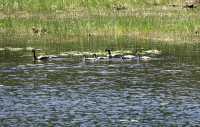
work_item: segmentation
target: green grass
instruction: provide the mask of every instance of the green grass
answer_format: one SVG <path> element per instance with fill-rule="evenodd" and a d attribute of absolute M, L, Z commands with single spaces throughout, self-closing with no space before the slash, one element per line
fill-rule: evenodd
<path fill-rule="evenodd" d="M 105 9 L 109 9 L 113 7 L 114 6 L 125 6 L 130 8 L 140 6 L 162 5 L 172 3 L 172 0 L 148 0 L 150 1 L 143 0 L 100 0 L 102 1 L 96 0 L 54 0 L 1 0 L 0 5 L 2 6 L 0 6 L 2 10 L 8 10 L 12 11 L 21 10 L 36 11 L 47 11 L 60 10 L 64 10 L 70 8 L 85 8 L 96 9 L 100 9 L 104 8 Z M 181 0 L 176 0 L 175 3 L 181 3 Z"/>
<path fill-rule="evenodd" d="M 0 31 L 1 43 L 9 42 L 9 38 L 13 38 L 10 40 L 15 40 L 27 42 L 40 42 L 44 41 L 47 42 L 79 42 L 81 37 L 89 39 L 101 36 L 110 40 L 115 41 L 125 35 L 129 40 L 133 39 L 146 41 L 178 43 L 193 42 L 199 42 L 200 24 L 199 8 L 191 9 L 187 9 L 183 8 L 183 0 L 148 0 L 150 1 L 142 0 L 67 0 L 0 0 Z M 32 28 L 33 27 L 40 29 L 46 29 L 48 33 L 33 33 Z M 176 5 L 175 7 L 169 6 L 172 4 Z M 115 8 L 123 8 L 118 10 Z"/>

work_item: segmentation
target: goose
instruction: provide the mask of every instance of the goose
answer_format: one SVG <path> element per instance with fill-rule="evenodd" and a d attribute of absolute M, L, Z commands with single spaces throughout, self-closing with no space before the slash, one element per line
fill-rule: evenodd
<path fill-rule="evenodd" d="M 49 56 L 38 56 L 37 58 L 36 53 L 36 51 L 42 51 L 39 49 L 32 49 L 33 57 L 34 62 L 35 61 L 39 60 L 44 61 L 50 60 L 48 59 L 52 57 Z"/>
<path fill-rule="evenodd" d="M 108 52 L 108 56 L 106 60 L 107 61 L 119 62 L 123 61 L 122 57 L 123 56 L 119 54 L 115 55 L 112 55 L 111 53 L 111 49 L 105 49 L 106 52 Z"/>
<path fill-rule="evenodd" d="M 134 60 L 139 61 L 147 61 L 152 60 L 152 58 L 148 56 L 141 56 L 137 55 L 137 56 L 130 55 L 126 55 L 122 57 L 123 61 L 136 61 Z"/>
<path fill-rule="evenodd" d="M 134 54 L 136 55 L 126 55 L 122 56 L 122 59 L 125 60 L 138 60 L 140 56 L 140 51 L 139 50 L 137 47 Z M 141 50 L 143 50 L 143 48 L 139 49 Z"/>
<path fill-rule="evenodd" d="M 136 49 L 136 55 L 137 55 L 139 60 L 144 61 L 148 61 L 152 59 L 152 58 L 148 56 L 144 56 L 145 54 L 144 48 L 142 48 L 138 49 L 140 50 Z M 142 57 L 142 55 L 143 55 L 143 56 Z"/>
<path fill-rule="evenodd" d="M 137 48 L 135 52 L 136 55 L 126 55 L 122 56 L 122 59 L 125 60 L 135 60 L 148 61 L 152 59 L 151 57 L 147 56 L 141 56 L 142 54 L 142 50 L 145 50 L 143 48 L 139 49 Z M 140 52 L 140 50 L 141 50 L 141 51 Z"/>
<path fill-rule="evenodd" d="M 132 60 L 137 59 L 138 56 L 130 55 L 126 55 L 122 56 L 122 59 L 125 60 Z"/>
<path fill-rule="evenodd" d="M 94 57 L 88 58 L 84 55 L 83 61 L 93 62 L 104 61 L 108 61 L 109 58 L 107 57 L 99 57 L 95 54 L 91 55 Z"/>
<path fill-rule="evenodd" d="M 104 60 L 109 58 L 107 57 L 97 56 L 96 54 L 93 54 L 94 58 L 96 58 L 96 60 Z"/>
<path fill-rule="evenodd" d="M 152 60 L 152 58 L 148 56 L 139 56 L 139 60 L 146 61 Z"/>
<path fill-rule="evenodd" d="M 105 57 L 99 56 L 101 57 L 94 56 L 96 57 L 96 61 L 109 61 L 109 57 Z"/>
<path fill-rule="evenodd" d="M 116 58 L 120 58 L 121 60 L 122 56 L 123 55 L 112 55 L 111 53 L 111 49 L 105 49 L 105 52 L 108 52 L 108 57 L 109 59 Z"/>
<path fill-rule="evenodd" d="M 97 60 L 97 55 L 95 54 L 91 55 L 94 56 L 89 58 L 87 57 L 85 56 L 87 55 L 83 55 L 83 61 L 94 62 Z"/>

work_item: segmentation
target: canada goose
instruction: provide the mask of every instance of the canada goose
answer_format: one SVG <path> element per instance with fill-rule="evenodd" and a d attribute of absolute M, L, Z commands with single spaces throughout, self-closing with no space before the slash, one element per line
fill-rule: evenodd
<path fill-rule="evenodd" d="M 104 62 L 102 61 L 109 61 L 111 59 L 108 57 L 101 57 L 103 56 L 97 57 L 96 55 L 96 61 L 100 62 L 100 61 Z"/>
<path fill-rule="evenodd" d="M 40 51 L 40 49 L 32 49 L 33 56 L 33 60 L 36 61 L 38 60 L 45 61 L 49 60 L 50 57 L 48 56 L 38 56 L 37 58 L 36 54 L 36 51 Z"/>
<path fill-rule="evenodd" d="M 105 49 L 106 52 L 108 52 L 108 57 L 109 59 L 116 58 L 122 58 L 122 55 L 112 55 L 111 53 L 111 49 Z"/>
<path fill-rule="evenodd" d="M 145 49 L 141 48 L 139 49 L 137 48 L 136 47 L 135 55 L 126 55 L 122 56 L 123 61 L 124 60 L 129 60 L 127 61 L 131 60 L 135 60 L 148 61 L 152 59 L 151 57 L 147 56 L 142 56 L 143 53 L 144 55 L 143 50 Z"/>
<path fill-rule="evenodd" d="M 87 58 L 84 54 L 83 59 L 83 61 L 92 62 L 97 62 L 104 61 L 108 61 L 110 59 L 107 57 L 101 57 L 100 55 L 100 57 L 95 54 L 91 55 L 94 57 Z"/>
<path fill-rule="evenodd" d="M 125 60 L 133 60 L 137 58 L 137 56 L 131 55 L 126 55 L 122 56 L 122 59 Z"/>
<path fill-rule="evenodd" d="M 136 54 L 138 58 L 138 60 L 144 61 L 148 61 L 152 59 L 152 58 L 148 56 L 144 56 L 146 52 L 145 50 L 144 52 L 144 48 L 140 48 L 142 49 L 137 50 L 139 49 L 136 49 Z"/>
<path fill-rule="evenodd" d="M 140 48 L 136 48 L 135 53 L 134 54 L 136 55 L 126 55 L 122 56 L 122 59 L 125 60 L 138 60 L 141 54 L 141 51 L 139 51 L 144 49 L 142 48 L 138 49 Z"/>
<path fill-rule="evenodd" d="M 90 58 L 86 57 L 86 55 L 83 55 L 83 61 L 94 62 L 97 60 L 97 55 L 95 54 L 91 55 L 94 57 L 88 57 Z"/>
<path fill-rule="evenodd" d="M 139 60 L 146 61 L 148 61 L 152 59 L 151 57 L 147 56 L 141 56 L 140 55 Z"/>

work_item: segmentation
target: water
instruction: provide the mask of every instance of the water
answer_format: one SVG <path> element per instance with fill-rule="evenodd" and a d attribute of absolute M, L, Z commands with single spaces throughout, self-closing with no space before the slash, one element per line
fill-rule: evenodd
<path fill-rule="evenodd" d="M 85 63 L 82 61 L 82 57 L 75 57 L 67 56 L 64 60 L 58 61 L 41 62 L 33 63 L 30 52 L 24 51 L 1 51 L 0 78 L 0 125 L 4 127 L 14 127 L 18 126 L 23 127 L 31 126 L 35 127 L 52 126 L 79 126 L 83 127 L 102 126 L 175 126 L 200 126 L 200 66 L 199 54 L 190 47 L 186 52 L 184 46 L 174 47 L 169 48 L 165 46 L 162 50 L 164 55 L 160 56 L 159 59 L 146 62 L 107 62 Z"/>

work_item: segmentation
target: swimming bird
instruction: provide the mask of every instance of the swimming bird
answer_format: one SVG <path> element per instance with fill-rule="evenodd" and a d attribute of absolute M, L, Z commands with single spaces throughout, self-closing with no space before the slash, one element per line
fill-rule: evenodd
<path fill-rule="evenodd" d="M 112 55 L 111 53 L 111 49 L 105 49 L 105 52 L 108 52 L 108 57 L 109 59 L 116 58 L 120 58 L 121 60 L 122 56 L 123 55 L 118 54 L 116 55 Z"/>
<path fill-rule="evenodd" d="M 86 55 L 83 55 L 83 61 L 84 61 L 87 62 L 85 61 L 91 62 L 95 62 L 97 59 L 97 55 L 95 54 L 91 55 L 94 57 L 86 57 Z"/>
<path fill-rule="evenodd" d="M 122 56 L 122 59 L 125 60 L 133 60 L 137 58 L 137 56 L 133 55 L 126 55 Z"/>
<path fill-rule="evenodd" d="M 122 58 L 124 60 L 129 60 L 127 61 L 134 60 L 139 60 L 141 53 L 141 51 L 139 51 L 144 49 L 142 48 L 138 49 L 140 48 L 136 48 L 135 53 L 134 54 L 136 55 L 123 55 Z"/>
<path fill-rule="evenodd" d="M 101 62 L 105 61 L 109 61 L 109 57 L 97 56 L 96 54 L 95 58 L 96 56 L 96 61 L 100 61 L 98 62 L 103 61 Z"/>
<path fill-rule="evenodd" d="M 137 49 L 139 48 L 136 48 L 135 55 L 126 55 L 122 56 L 122 59 L 126 61 L 127 59 L 127 61 L 134 60 L 148 61 L 152 59 L 151 57 L 147 56 L 143 56 L 144 53 L 143 52 L 144 49 L 143 48 Z"/>
<path fill-rule="evenodd" d="M 83 61 L 87 62 L 85 61 L 90 62 L 98 62 L 103 61 L 101 62 L 106 61 L 110 60 L 109 59 L 108 57 L 97 56 L 96 54 L 92 54 L 93 57 L 91 57 L 87 58 L 84 54 Z"/>
<path fill-rule="evenodd" d="M 36 53 L 36 51 L 42 51 L 39 49 L 32 49 L 33 56 L 33 60 L 35 61 L 39 60 L 44 61 L 50 60 L 48 59 L 53 57 L 47 56 L 38 56 L 37 58 Z"/>
<path fill-rule="evenodd" d="M 146 61 L 152 60 L 152 58 L 148 56 L 141 56 L 140 55 L 139 60 Z"/>
<path fill-rule="evenodd" d="M 139 60 L 144 61 L 148 61 L 152 59 L 151 57 L 147 56 L 145 56 L 146 52 L 145 50 L 144 52 L 144 48 L 139 48 L 141 49 L 136 49 L 135 55 L 136 54 L 138 56 Z"/>

